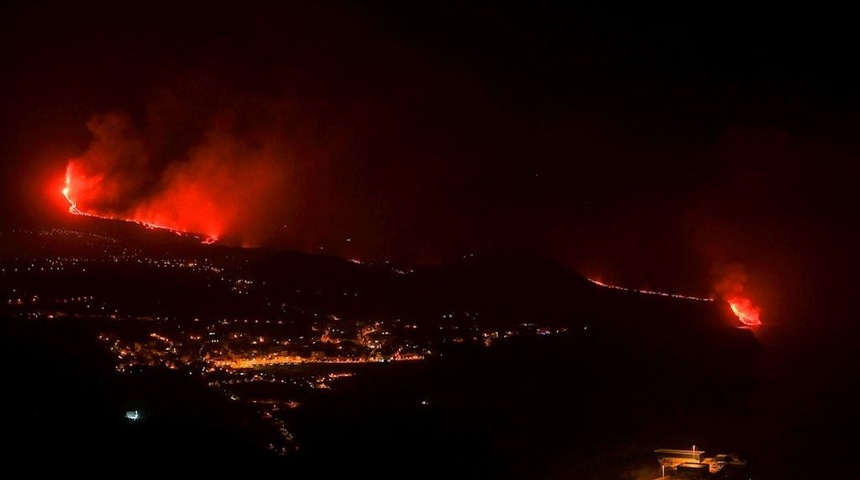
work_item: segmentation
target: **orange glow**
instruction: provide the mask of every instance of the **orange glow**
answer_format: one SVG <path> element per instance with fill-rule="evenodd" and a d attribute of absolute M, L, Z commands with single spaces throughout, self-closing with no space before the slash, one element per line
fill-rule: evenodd
<path fill-rule="evenodd" d="M 61 191 L 69 204 L 69 212 L 77 215 L 136 223 L 148 228 L 170 231 L 179 235 L 186 235 L 200 238 L 204 244 L 211 244 L 219 240 L 216 225 L 211 222 L 190 221 L 182 223 L 182 219 L 189 216 L 187 212 L 199 213 L 200 201 L 195 202 L 196 198 L 193 193 L 175 201 L 172 206 L 183 205 L 191 208 L 184 211 L 179 211 L 167 209 L 166 213 L 161 212 L 157 213 L 152 209 L 139 208 L 130 216 L 107 213 L 102 213 L 80 207 L 76 199 L 89 199 L 97 201 L 100 197 L 109 193 L 104 191 L 100 176 L 89 177 L 78 170 L 75 161 L 69 161 L 67 166 L 64 186 Z M 211 205 L 205 205 L 204 212 L 209 213 L 214 211 L 215 207 Z M 192 229 L 180 228 L 185 224 L 192 224 Z"/>
<path fill-rule="evenodd" d="M 751 326 L 761 325 L 760 314 L 760 309 L 754 306 L 750 299 L 744 298 L 733 298 L 728 300 L 727 300 L 733 313 L 737 316 L 740 321 L 746 325 Z"/>

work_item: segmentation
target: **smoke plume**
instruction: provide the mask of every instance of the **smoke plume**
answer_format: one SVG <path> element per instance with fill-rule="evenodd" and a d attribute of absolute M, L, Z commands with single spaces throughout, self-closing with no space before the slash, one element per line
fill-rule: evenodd
<path fill-rule="evenodd" d="M 67 172 L 67 196 L 81 214 L 136 222 L 150 226 L 199 235 L 211 239 L 223 239 L 229 243 L 250 246 L 260 244 L 266 233 L 261 216 L 270 211 L 283 187 L 283 149 L 272 139 L 237 134 L 234 119 L 220 117 L 193 139 L 179 139 L 172 145 L 157 138 L 158 127 L 149 132 L 138 130 L 129 116 L 117 112 L 93 117 L 86 125 L 93 136 L 90 146 L 82 156 L 70 160 Z M 175 143 L 187 143 L 177 153 Z"/>

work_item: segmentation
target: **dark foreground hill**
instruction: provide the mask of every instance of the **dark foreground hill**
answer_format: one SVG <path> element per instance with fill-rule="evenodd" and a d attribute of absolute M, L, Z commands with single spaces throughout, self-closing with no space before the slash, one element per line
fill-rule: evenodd
<path fill-rule="evenodd" d="M 3 411 L 0 417 L 7 440 L 2 450 L 6 468 L 19 468 L 36 475 L 47 473 L 169 472 L 173 466 L 193 466 L 201 472 L 212 471 L 211 461 L 218 458 L 234 462 L 266 459 L 265 452 L 250 443 L 246 429 L 251 428 L 250 417 L 200 382 L 171 372 L 154 372 L 148 375 L 118 376 L 105 349 L 95 341 L 95 333 L 87 325 L 32 322 L 25 323 L 4 318 L 0 327 L 0 357 L 3 367 L 4 391 Z M 136 422 L 128 419 L 125 413 L 137 409 L 146 404 L 148 416 Z"/>
<path fill-rule="evenodd" d="M 212 248 L 184 242 L 158 247 L 113 241 L 109 238 L 65 235 L 59 243 L 49 234 L 28 245 L 40 256 L 60 247 L 96 256 L 118 249 L 133 248 L 194 257 L 217 256 L 262 286 L 262 298 L 304 302 L 345 315 L 373 317 L 406 315 L 428 322 L 449 311 L 476 313 L 482 324 L 502 329 L 535 322 L 563 332 L 559 335 L 519 337 L 495 343 L 490 349 L 472 344 L 446 350 L 444 355 L 413 365 L 384 365 L 361 371 L 351 388 L 325 394 L 300 408 L 290 424 L 302 446 L 293 456 L 277 457 L 250 441 L 254 416 L 206 387 L 197 377 L 157 371 L 135 376 L 116 374 L 105 349 L 95 341 L 96 330 L 88 323 L 4 319 L 0 335 L 0 353 L 6 381 L 5 432 L 15 440 L 5 450 L 12 462 L 44 468 L 77 464 L 85 468 L 113 465 L 168 471 L 172 464 L 196 469 L 231 468 L 247 473 L 260 471 L 309 476 L 444 477 L 466 474 L 481 478 L 629 478 L 635 468 L 655 467 L 650 452 L 658 447 L 685 447 L 688 440 L 712 441 L 716 448 L 753 449 L 745 439 L 707 419 L 745 418 L 759 381 L 754 366 L 761 348 L 751 332 L 740 328 L 725 304 L 668 298 L 602 288 L 546 260 L 532 256 L 497 254 L 454 265 L 411 268 L 358 264 L 337 258 L 290 252 Z M 124 412 L 146 404 L 148 416 L 137 423 L 124 418 Z M 99 242 L 101 250 L 75 244 Z M 103 279 L 105 290 L 117 288 Z M 105 271 L 102 279 L 118 278 Z"/>

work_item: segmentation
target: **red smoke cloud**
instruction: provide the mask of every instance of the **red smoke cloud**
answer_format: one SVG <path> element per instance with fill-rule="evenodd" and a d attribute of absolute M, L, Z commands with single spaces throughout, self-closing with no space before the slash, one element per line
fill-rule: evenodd
<path fill-rule="evenodd" d="M 264 231 L 260 224 L 263 212 L 270 211 L 282 186 L 282 164 L 275 148 L 258 138 L 241 139 L 231 132 L 229 121 L 207 130 L 198 141 L 174 158 L 165 158 L 137 131 L 129 118 L 119 113 L 95 117 L 87 125 L 94 138 L 83 156 L 69 160 L 63 193 L 70 202 L 72 213 L 135 222 L 151 227 L 198 235 L 210 241 L 225 237 L 229 243 L 251 246 L 261 242 Z"/>
<path fill-rule="evenodd" d="M 741 322 L 750 326 L 760 325 L 762 323 L 760 317 L 760 309 L 754 305 L 744 289 L 747 277 L 742 266 L 738 264 L 732 264 L 719 273 L 719 279 L 715 286 L 716 293 L 730 305 L 731 309 Z"/>

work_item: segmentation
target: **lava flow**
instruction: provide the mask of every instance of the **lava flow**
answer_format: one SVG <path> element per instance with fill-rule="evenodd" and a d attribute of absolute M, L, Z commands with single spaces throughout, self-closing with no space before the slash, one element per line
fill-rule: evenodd
<path fill-rule="evenodd" d="M 602 287 L 636 293 L 661 296 L 681 299 L 701 301 L 714 301 L 714 298 L 700 297 L 692 296 L 658 291 L 639 289 L 633 289 L 610 284 L 587 277 L 585 278 L 592 283 Z"/>
<path fill-rule="evenodd" d="M 745 298 L 735 298 L 727 300 L 732 311 L 743 324 L 750 326 L 754 326 L 761 325 L 760 312 L 758 308 L 754 306 L 750 300 Z"/>
<path fill-rule="evenodd" d="M 760 314 L 760 310 L 754 306 L 750 299 L 741 297 L 733 297 L 726 300 L 734 314 L 740 322 L 747 326 L 756 326 L 761 325 Z M 680 299 L 702 301 L 715 301 L 715 298 L 707 297 L 701 297 L 649 290 L 628 288 L 610 284 L 594 279 L 586 277 L 590 282 L 601 287 L 636 293 L 661 296 Z"/>
<path fill-rule="evenodd" d="M 126 218 L 122 216 L 110 214 L 102 214 L 90 211 L 86 211 L 81 209 L 73 198 L 76 188 L 87 183 L 86 177 L 75 177 L 74 172 L 74 163 L 70 161 L 66 169 L 65 182 L 61 192 L 70 205 L 68 210 L 71 214 L 111 220 L 118 220 L 138 224 L 147 228 L 163 230 L 171 232 L 181 236 L 188 236 L 200 239 L 205 244 L 210 244 L 215 243 L 219 239 L 217 235 L 210 235 L 173 228 L 169 226 L 134 218 Z"/>
<path fill-rule="evenodd" d="M 70 196 L 71 188 L 71 163 L 67 168 L 64 187 L 62 190 L 63 195 L 70 204 L 69 208 L 69 212 L 76 215 L 86 215 L 77 208 L 76 202 L 72 200 Z"/>

